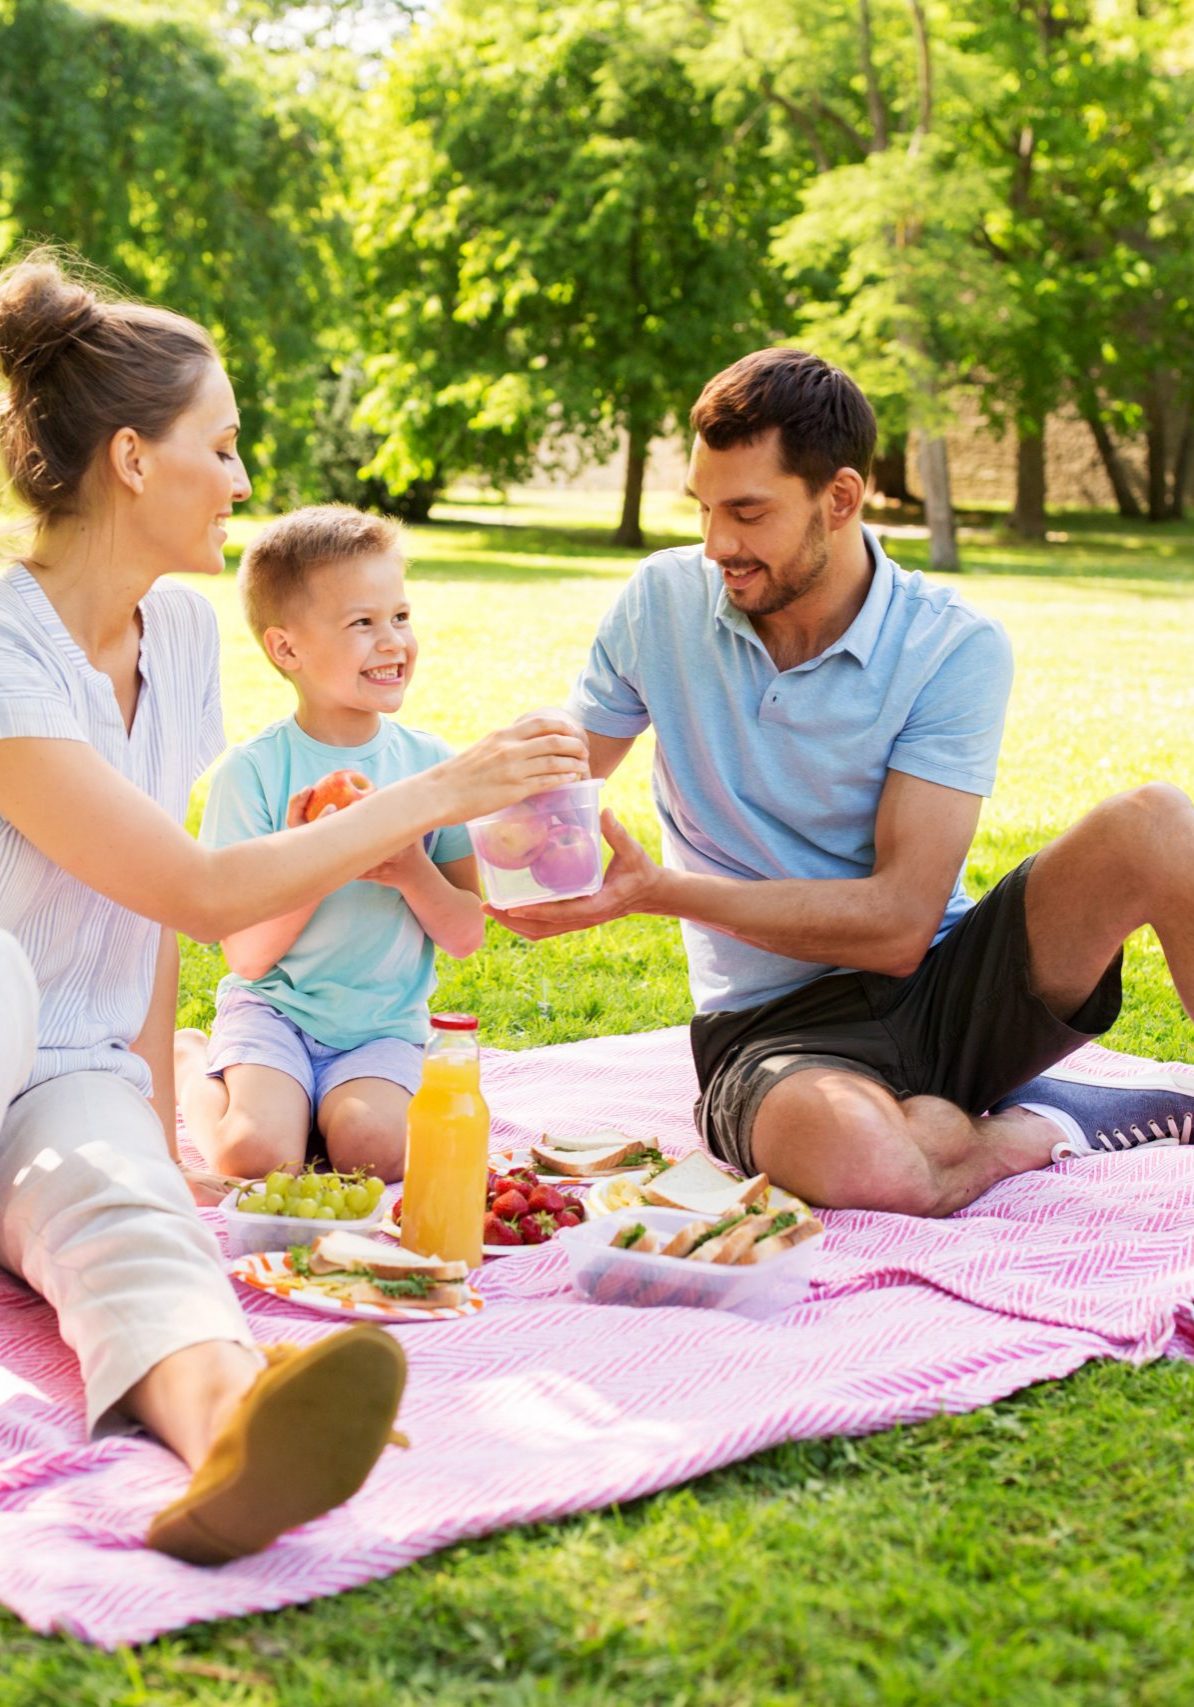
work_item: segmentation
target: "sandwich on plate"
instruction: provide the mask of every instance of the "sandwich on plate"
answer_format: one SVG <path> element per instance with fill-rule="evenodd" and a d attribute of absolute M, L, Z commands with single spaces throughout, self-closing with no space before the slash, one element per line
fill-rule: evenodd
<path fill-rule="evenodd" d="M 289 1252 L 290 1266 L 306 1285 L 352 1303 L 400 1303 L 404 1308 L 421 1309 L 458 1308 L 468 1302 L 467 1266 L 463 1261 L 447 1262 L 436 1256 L 425 1257 L 400 1246 L 348 1231 L 333 1231 L 316 1239 L 310 1246 L 293 1246 Z"/>
<path fill-rule="evenodd" d="M 747 1180 L 725 1173 L 701 1151 L 694 1151 L 656 1177 L 642 1182 L 638 1188 L 644 1200 L 652 1205 L 689 1211 L 716 1219 L 765 1199 L 769 1184 L 766 1174 L 759 1174 Z"/>
<path fill-rule="evenodd" d="M 561 1175 L 578 1178 L 637 1168 L 664 1161 L 659 1150 L 650 1144 L 630 1139 L 612 1129 L 581 1138 L 553 1138 L 546 1134 L 529 1148 L 532 1160 L 546 1170 Z"/>

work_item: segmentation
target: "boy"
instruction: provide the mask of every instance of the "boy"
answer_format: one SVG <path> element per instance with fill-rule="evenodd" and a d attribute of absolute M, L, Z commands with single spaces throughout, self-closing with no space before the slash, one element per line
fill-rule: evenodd
<path fill-rule="evenodd" d="M 201 1032 L 180 1032 L 177 1045 L 179 1098 L 189 1131 L 213 1169 L 250 1178 L 303 1164 L 313 1121 L 334 1169 L 365 1167 L 389 1182 L 403 1177 L 407 1106 L 419 1081 L 436 944 L 461 959 L 480 946 L 484 926 L 477 873 L 466 828 L 449 825 L 313 905 L 229 936 L 222 944 L 231 972 L 220 984 L 210 1047 Z M 377 787 L 425 770 L 449 755 L 445 742 L 390 720 L 402 705 L 416 657 L 398 525 L 345 506 L 315 506 L 285 516 L 265 530 L 245 553 L 238 577 L 247 619 L 271 663 L 292 682 L 298 701 L 295 713 L 229 752 L 214 777 L 200 835 L 208 845 L 221 846 L 302 823 L 314 784 L 336 769 L 361 772 Z"/>

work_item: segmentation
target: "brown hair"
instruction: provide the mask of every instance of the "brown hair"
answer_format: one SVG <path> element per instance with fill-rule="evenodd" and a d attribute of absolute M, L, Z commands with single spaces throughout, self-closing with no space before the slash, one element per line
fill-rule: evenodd
<path fill-rule="evenodd" d="M 220 358 L 211 337 L 199 325 L 169 310 L 111 298 L 99 287 L 67 274 L 53 250 L 41 248 L 0 272 L 0 372 L 7 384 L 0 412 L 0 456 L 16 494 L 42 521 L 73 513 L 82 483 L 97 454 L 116 431 L 129 426 L 150 440 L 164 436 L 193 399 L 207 364 Z"/>
<path fill-rule="evenodd" d="M 306 507 L 290 513 L 267 526 L 245 550 L 237 576 L 248 624 L 260 642 L 268 627 L 281 621 L 312 573 L 333 563 L 393 551 L 401 557 L 401 524 L 383 516 L 365 513 L 349 505 L 332 504 Z"/>
<path fill-rule="evenodd" d="M 801 476 L 815 494 L 825 487 L 840 467 L 854 468 L 865 482 L 869 477 L 878 429 L 873 410 L 860 389 L 845 373 L 811 353 L 784 347 L 755 351 L 713 377 L 705 386 L 689 416 L 692 427 L 712 450 L 724 450 L 756 439 L 775 427 L 779 429 L 781 463 L 786 473 Z"/>

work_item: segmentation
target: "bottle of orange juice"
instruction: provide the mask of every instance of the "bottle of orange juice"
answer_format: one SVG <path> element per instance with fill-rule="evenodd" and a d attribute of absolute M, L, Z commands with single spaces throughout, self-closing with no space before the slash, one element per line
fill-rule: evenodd
<path fill-rule="evenodd" d="M 480 1266 L 488 1167 L 489 1111 L 480 1091 L 480 1063 L 475 1016 L 447 1013 L 431 1016 L 432 1034 L 425 1048 L 422 1081 L 409 1106 L 407 1154 L 401 1216 L 402 1245 L 421 1254 Z"/>

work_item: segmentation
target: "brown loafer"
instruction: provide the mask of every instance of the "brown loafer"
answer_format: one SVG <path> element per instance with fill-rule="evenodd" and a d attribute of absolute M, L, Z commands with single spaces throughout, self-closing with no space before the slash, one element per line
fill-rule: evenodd
<path fill-rule="evenodd" d="M 146 1545 L 192 1564 L 218 1565 L 264 1549 L 280 1534 L 339 1505 L 359 1489 L 389 1440 L 405 1381 L 406 1365 L 400 1344 L 380 1328 L 360 1324 L 305 1348 L 266 1348 L 270 1360 L 218 1436 L 183 1496 L 154 1517 Z"/>

